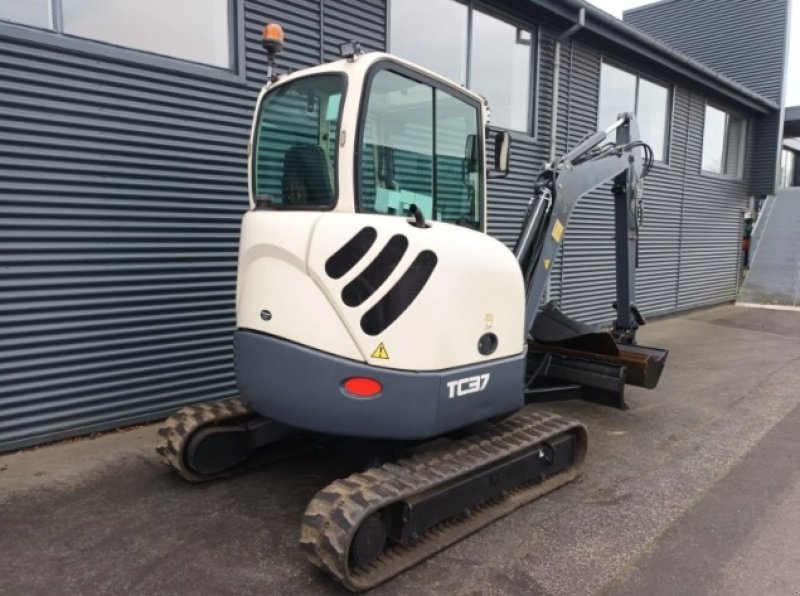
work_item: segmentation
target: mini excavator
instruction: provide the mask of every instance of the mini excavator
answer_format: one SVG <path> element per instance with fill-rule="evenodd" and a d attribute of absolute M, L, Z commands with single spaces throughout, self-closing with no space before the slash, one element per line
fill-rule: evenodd
<path fill-rule="evenodd" d="M 158 453 L 185 479 L 195 482 L 228 475 L 261 453 L 298 435 L 400 447 L 365 469 L 320 490 L 308 505 L 301 524 L 300 543 L 309 560 L 355 592 L 369 589 L 519 507 L 575 478 L 587 452 L 587 434 L 583 424 L 540 410 L 537 402 L 578 397 L 624 408 L 625 384 L 654 388 L 668 352 L 636 344 L 635 333 L 644 320 L 635 305 L 635 275 L 642 181 L 652 163 L 652 151 L 639 138 L 634 116 L 624 113 L 608 128 L 589 135 L 559 159 L 545 165 L 539 175 L 513 251 L 487 233 L 487 178 L 509 174 L 510 134 L 489 129 L 486 99 L 431 71 L 386 53 L 363 53 L 355 42 L 343 46 L 341 60 L 278 76 L 275 59 L 284 44 L 280 26 L 268 24 L 262 41 L 268 55 L 268 80 L 257 100 L 248 153 L 250 207 L 242 221 L 237 288 L 234 363 L 240 397 L 183 408 L 160 427 Z M 609 180 L 613 183 L 617 268 L 614 327 L 606 332 L 570 319 L 553 304 L 541 305 L 547 281 L 575 204 L 582 196 Z M 487 143 L 493 152 L 493 168 L 486 168 Z"/>

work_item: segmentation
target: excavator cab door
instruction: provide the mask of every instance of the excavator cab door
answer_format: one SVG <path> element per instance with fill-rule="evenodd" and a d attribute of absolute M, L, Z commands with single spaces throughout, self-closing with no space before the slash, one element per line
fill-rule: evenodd
<path fill-rule="evenodd" d="M 388 60 L 374 64 L 365 77 L 363 99 L 360 109 L 356 159 L 356 211 L 406 216 L 418 210 L 426 220 L 446 222 L 483 231 L 485 227 L 484 197 L 483 146 L 482 105 L 464 93 L 457 93 L 421 73 Z"/>

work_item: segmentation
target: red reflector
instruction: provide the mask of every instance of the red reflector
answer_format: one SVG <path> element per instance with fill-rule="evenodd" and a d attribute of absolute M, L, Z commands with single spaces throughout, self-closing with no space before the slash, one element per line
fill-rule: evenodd
<path fill-rule="evenodd" d="M 374 379 L 362 377 L 353 377 L 344 381 L 344 390 L 357 397 L 371 397 L 376 395 L 381 392 L 382 388 L 381 384 Z"/>

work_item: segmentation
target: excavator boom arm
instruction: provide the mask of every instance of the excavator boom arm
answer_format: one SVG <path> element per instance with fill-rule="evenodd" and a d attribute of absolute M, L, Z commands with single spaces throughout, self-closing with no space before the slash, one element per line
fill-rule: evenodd
<path fill-rule="evenodd" d="M 638 239 L 637 202 L 641 197 L 636 191 L 642 178 L 647 172 L 650 155 L 649 147 L 640 141 L 634 117 L 630 114 L 624 114 L 608 129 L 598 131 L 556 162 L 545 167 L 537 182 L 535 196 L 531 201 L 514 251 L 525 276 L 526 292 L 526 332 L 530 331 L 539 308 L 547 281 L 572 212 L 581 197 L 610 180 L 614 180 L 615 221 L 617 264 L 617 318 L 614 329 L 620 333 L 629 335 L 631 342 L 640 317 L 635 307 L 635 258 Z M 616 144 L 602 145 L 607 135 L 616 130 Z"/>

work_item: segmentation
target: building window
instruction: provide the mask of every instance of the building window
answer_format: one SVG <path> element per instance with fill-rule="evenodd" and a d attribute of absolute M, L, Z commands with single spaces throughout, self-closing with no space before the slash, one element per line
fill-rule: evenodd
<path fill-rule="evenodd" d="M 390 40 L 392 51 L 397 55 L 421 65 L 437 73 L 461 84 L 466 84 L 467 80 L 468 10 L 467 6 L 451 0 L 392 0 L 390 16 Z"/>
<path fill-rule="evenodd" d="M 476 49 L 471 54 L 471 75 L 468 87 L 487 97 L 491 108 L 491 119 L 493 124 L 509 129 L 526 131 L 530 130 L 531 76 L 531 58 L 532 36 L 530 31 L 523 30 L 479 11 L 473 11 L 472 28 L 472 47 Z"/>
<path fill-rule="evenodd" d="M 50 0 L 5 0 L 0 3 L 0 20 L 4 20 L 26 25 L 42 28 L 52 28 L 52 12 Z"/>
<path fill-rule="evenodd" d="M 670 88 L 645 78 L 640 75 L 621 69 L 604 62 L 601 66 L 598 119 L 598 128 L 605 128 L 612 124 L 621 112 L 632 112 L 636 117 L 641 140 L 647 143 L 653 149 L 655 160 L 666 161 L 668 131 L 669 127 L 669 106 Z"/>
<path fill-rule="evenodd" d="M 742 174 L 746 127 L 744 119 L 728 112 L 707 104 L 705 111 L 702 160 L 702 170 L 715 173 L 727 175 L 739 178 Z"/>
<path fill-rule="evenodd" d="M 392 0 L 390 8 L 390 37 L 391 51 L 397 55 L 434 71 L 486 97 L 491 110 L 491 123 L 496 126 L 530 133 L 533 119 L 532 110 L 532 81 L 533 31 L 513 25 L 454 0 Z"/>
<path fill-rule="evenodd" d="M 232 0 L 1 0 L 0 5 L 0 19 L 31 26 L 50 29 L 62 33 L 223 68 L 233 67 L 232 40 Z"/>

